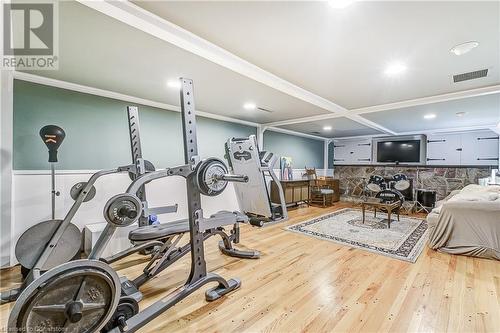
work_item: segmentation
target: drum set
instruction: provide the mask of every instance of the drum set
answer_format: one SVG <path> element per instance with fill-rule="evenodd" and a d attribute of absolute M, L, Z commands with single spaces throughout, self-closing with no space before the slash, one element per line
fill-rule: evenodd
<path fill-rule="evenodd" d="M 369 178 L 367 186 L 366 186 L 369 191 L 373 193 L 377 193 L 384 190 L 391 189 L 400 192 L 406 191 L 410 188 L 411 184 L 409 180 L 406 175 L 402 174 L 396 174 L 388 181 L 384 177 L 377 175 L 373 175 Z"/>
<path fill-rule="evenodd" d="M 396 174 L 389 178 L 385 178 L 379 175 L 374 175 L 370 176 L 366 185 L 365 196 L 372 196 L 384 198 L 384 197 L 391 198 L 398 198 L 402 203 L 403 208 L 407 212 L 411 212 L 415 211 L 419 212 L 426 209 L 418 201 L 413 199 L 417 196 L 411 188 L 412 187 L 411 180 L 404 174 Z"/>

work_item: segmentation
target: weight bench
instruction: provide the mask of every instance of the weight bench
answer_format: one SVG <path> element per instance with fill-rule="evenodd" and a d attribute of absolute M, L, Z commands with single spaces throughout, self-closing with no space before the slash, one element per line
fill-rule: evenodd
<path fill-rule="evenodd" d="M 121 277 L 122 291 L 123 296 L 130 296 L 140 302 L 142 295 L 138 290 L 142 285 L 171 265 L 190 251 L 190 244 L 188 243 L 183 246 L 177 246 L 184 235 L 189 233 L 190 229 L 188 219 L 182 219 L 162 224 L 141 227 L 131 231 L 128 236 L 130 241 L 137 245 L 112 257 L 100 260 L 110 263 L 118 260 L 140 250 L 154 246 L 158 247 L 149 262 L 143 270 L 143 273 L 132 281 L 125 278 Z M 219 249 L 223 254 L 234 257 L 248 259 L 256 259 L 260 257 L 260 253 L 255 250 L 245 251 L 234 248 L 233 245 L 239 242 L 239 223 L 248 223 L 249 219 L 247 216 L 238 212 L 221 211 L 205 219 L 201 219 L 200 224 L 200 229 L 203 233 L 205 240 L 214 235 L 219 235 L 222 239 L 219 243 Z M 229 234 L 222 228 L 227 225 L 233 225 Z"/>

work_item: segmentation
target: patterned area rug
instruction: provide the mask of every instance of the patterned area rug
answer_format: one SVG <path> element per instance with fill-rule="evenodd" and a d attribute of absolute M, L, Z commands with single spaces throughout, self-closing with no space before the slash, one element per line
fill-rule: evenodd
<path fill-rule="evenodd" d="M 398 222 L 396 213 L 391 215 L 392 220 L 390 230 L 387 226 L 387 214 L 377 212 L 377 217 L 374 219 L 373 211 L 367 210 L 365 224 L 362 223 L 362 212 L 359 210 L 347 208 L 288 227 L 285 229 L 295 232 L 370 251 L 375 253 L 410 262 L 415 262 L 422 251 L 427 237 L 427 222 L 421 219 L 413 218 L 401 215 Z"/>

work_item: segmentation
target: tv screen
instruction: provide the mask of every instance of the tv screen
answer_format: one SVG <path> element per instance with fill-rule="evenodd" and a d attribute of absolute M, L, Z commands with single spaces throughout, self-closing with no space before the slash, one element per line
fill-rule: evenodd
<path fill-rule="evenodd" d="M 420 140 L 408 140 L 404 141 L 382 141 L 377 143 L 377 162 L 385 162 L 389 163 L 392 162 L 411 163 L 420 162 Z"/>

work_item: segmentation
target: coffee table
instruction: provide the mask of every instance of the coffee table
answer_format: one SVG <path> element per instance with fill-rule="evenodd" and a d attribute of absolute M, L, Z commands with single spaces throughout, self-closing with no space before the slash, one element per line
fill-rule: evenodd
<path fill-rule="evenodd" d="M 390 202 L 392 203 L 387 203 L 376 201 L 371 201 L 367 200 L 369 201 L 364 201 L 361 203 L 362 209 L 362 219 L 363 225 L 365 222 L 365 211 L 367 207 L 372 207 L 374 210 L 374 217 L 376 217 L 377 209 L 387 212 L 388 216 L 387 222 L 388 228 L 390 228 L 391 218 L 391 214 L 396 211 L 398 221 L 400 220 L 399 211 L 399 209 L 401 205 L 400 201 Z"/>

